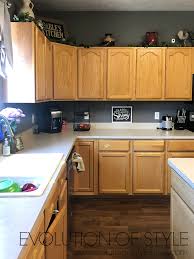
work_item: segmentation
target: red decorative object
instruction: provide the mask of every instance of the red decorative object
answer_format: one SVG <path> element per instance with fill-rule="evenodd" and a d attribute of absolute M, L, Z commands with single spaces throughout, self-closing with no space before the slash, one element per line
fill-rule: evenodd
<path fill-rule="evenodd" d="M 146 32 L 146 45 L 151 46 L 157 46 L 158 44 L 158 33 L 156 32 Z"/>

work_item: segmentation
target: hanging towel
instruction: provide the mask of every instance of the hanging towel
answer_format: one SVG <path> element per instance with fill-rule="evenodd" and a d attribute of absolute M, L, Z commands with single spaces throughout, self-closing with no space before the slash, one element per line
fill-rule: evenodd
<path fill-rule="evenodd" d="M 72 154 L 72 162 L 76 164 L 77 171 L 79 172 L 83 172 L 85 171 L 85 167 L 83 159 L 80 154 L 79 154 L 75 152 Z"/>
<path fill-rule="evenodd" d="M 7 3 L 8 2 L 4 0 L 0 0 L 0 75 L 4 78 L 6 78 L 8 73 L 9 69 L 13 67 L 13 53 L 12 46 L 11 29 L 10 16 L 8 10 Z"/>

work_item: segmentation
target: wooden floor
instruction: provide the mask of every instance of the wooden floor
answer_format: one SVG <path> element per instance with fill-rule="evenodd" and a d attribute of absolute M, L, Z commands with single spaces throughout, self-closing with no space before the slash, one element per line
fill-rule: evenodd
<path fill-rule="evenodd" d="M 101 200 L 103 199 L 79 198 L 75 199 L 72 204 L 73 217 L 72 218 L 72 230 L 69 248 L 70 253 L 69 258 L 74 259 L 130 259 L 144 258 L 147 259 L 168 259 L 172 258 L 169 249 L 169 241 L 168 236 L 170 232 L 170 201 L 166 198 L 155 198 L 154 198 L 112 199 Z"/>

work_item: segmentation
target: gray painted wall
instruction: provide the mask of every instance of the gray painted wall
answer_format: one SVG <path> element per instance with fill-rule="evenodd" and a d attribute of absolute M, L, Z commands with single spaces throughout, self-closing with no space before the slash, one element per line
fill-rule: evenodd
<path fill-rule="evenodd" d="M 129 43 L 134 44 L 138 44 L 142 42 L 144 36 L 147 31 L 158 31 L 159 35 L 160 41 L 166 41 L 170 42 L 171 38 L 175 36 L 180 29 L 193 30 L 194 32 L 194 12 L 68 12 L 48 13 L 40 12 L 40 15 L 47 17 L 51 17 L 65 22 L 67 28 L 71 35 L 77 39 L 77 43 L 94 44 L 99 43 L 101 39 L 107 31 L 108 32 L 113 33 L 117 40 L 117 45 L 128 45 Z"/>

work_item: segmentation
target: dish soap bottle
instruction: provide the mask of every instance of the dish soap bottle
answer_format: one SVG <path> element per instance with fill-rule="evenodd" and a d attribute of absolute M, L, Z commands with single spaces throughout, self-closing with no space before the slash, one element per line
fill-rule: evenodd
<path fill-rule="evenodd" d="M 11 152 L 10 147 L 10 146 L 9 142 L 7 138 L 5 138 L 3 145 L 3 156 L 9 156 Z"/>

